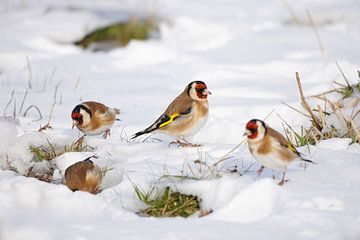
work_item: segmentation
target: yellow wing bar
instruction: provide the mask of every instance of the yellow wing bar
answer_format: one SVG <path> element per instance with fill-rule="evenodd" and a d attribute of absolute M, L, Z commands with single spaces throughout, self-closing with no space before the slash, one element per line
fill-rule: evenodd
<path fill-rule="evenodd" d="M 288 143 L 288 144 L 287 148 L 293 152 L 297 151 L 296 150 L 292 144 Z"/>
<path fill-rule="evenodd" d="M 163 127 L 171 123 L 174 119 L 180 115 L 180 113 L 175 113 L 171 115 L 169 119 L 170 120 L 168 120 L 164 122 L 159 125 L 159 128 Z"/>

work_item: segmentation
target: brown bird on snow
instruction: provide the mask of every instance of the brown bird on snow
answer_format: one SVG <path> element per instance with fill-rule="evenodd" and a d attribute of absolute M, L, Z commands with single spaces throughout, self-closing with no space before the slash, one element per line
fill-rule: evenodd
<path fill-rule="evenodd" d="M 144 130 L 137 133 L 132 137 L 133 139 L 139 136 L 153 132 L 159 132 L 174 136 L 177 138 L 177 142 L 171 142 L 170 144 L 176 143 L 180 146 L 187 147 L 185 146 L 197 147 L 201 145 L 197 144 L 193 144 L 187 141 L 184 137 L 195 135 L 206 123 L 208 115 L 208 104 L 207 97 L 211 93 L 204 82 L 200 81 L 194 81 L 189 83 L 183 92 L 173 100 L 162 115 L 150 126 Z"/>
<path fill-rule="evenodd" d="M 90 157 L 82 161 L 76 163 L 68 167 L 65 171 L 65 178 L 66 184 L 69 189 L 73 191 L 84 191 L 92 193 L 97 193 L 102 180 L 102 173 L 100 167 L 93 163 L 90 159 Z"/>
<path fill-rule="evenodd" d="M 278 132 L 270 127 L 262 121 L 257 119 L 253 119 L 247 123 L 246 127 L 246 131 L 244 135 L 247 135 L 249 150 L 256 160 L 258 160 L 262 167 L 256 172 L 260 175 L 264 168 L 264 167 L 269 168 L 275 170 L 275 169 L 284 168 L 283 175 L 281 181 L 277 184 L 282 185 L 289 180 L 285 180 L 285 174 L 288 166 L 291 162 L 295 160 L 299 160 L 307 162 L 314 163 L 313 161 L 303 158 L 293 145 L 282 135 Z"/>
<path fill-rule="evenodd" d="M 98 102 L 88 101 L 89 102 L 84 102 L 76 106 L 71 113 L 71 117 L 73 121 L 73 125 L 72 127 L 76 126 L 80 131 L 84 133 L 84 135 L 96 135 L 103 134 L 105 139 L 110 133 L 110 128 L 113 124 L 116 119 L 116 114 L 120 113 L 118 109 L 108 107 Z"/>

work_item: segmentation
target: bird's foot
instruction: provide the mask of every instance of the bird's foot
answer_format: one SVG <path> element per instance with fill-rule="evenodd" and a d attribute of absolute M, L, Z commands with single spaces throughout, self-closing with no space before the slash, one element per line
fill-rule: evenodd
<path fill-rule="evenodd" d="M 279 186 L 283 186 L 286 182 L 290 182 L 289 181 L 288 179 L 281 179 L 281 180 L 278 184 Z"/>
<path fill-rule="evenodd" d="M 109 136 L 110 136 L 110 129 L 106 129 L 103 135 L 104 140 L 105 139 Z"/>
<path fill-rule="evenodd" d="M 200 217 L 204 217 L 214 212 L 213 211 L 212 209 L 209 210 L 200 210 L 199 218 Z"/>
<path fill-rule="evenodd" d="M 265 167 L 263 166 L 261 166 L 260 169 L 257 170 L 258 178 L 260 176 L 263 171 Z"/>
<path fill-rule="evenodd" d="M 200 144 L 195 144 L 188 142 L 182 142 L 178 140 L 177 141 L 173 141 L 169 143 L 169 147 L 170 146 L 174 144 L 177 144 L 179 149 L 180 146 L 181 147 L 200 147 L 204 145 Z"/>
<path fill-rule="evenodd" d="M 102 192 L 102 189 L 95 189 L 93 190 L 89 193 L 95 194 L 95 195 Z"/>

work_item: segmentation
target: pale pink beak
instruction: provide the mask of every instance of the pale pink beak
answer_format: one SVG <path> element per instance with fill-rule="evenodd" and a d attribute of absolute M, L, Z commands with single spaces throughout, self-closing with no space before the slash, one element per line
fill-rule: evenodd
<path fill-rule="evenodd" d="M 72 130 L 77 124 L 78 126 L 78 122 L 74 120 L 73 119 L 72 126 Z"/>
<path fill-rule="evenodd" d="M 207 89 L 206 88 L 203 92 L 203 94 L 211 94 L 209 95 L 213 94 Z"/>
<path fill-rule="evenodd" d="M 250 136 L 252 134 L 247 128 L 243 135 L 244 136 Z"/>

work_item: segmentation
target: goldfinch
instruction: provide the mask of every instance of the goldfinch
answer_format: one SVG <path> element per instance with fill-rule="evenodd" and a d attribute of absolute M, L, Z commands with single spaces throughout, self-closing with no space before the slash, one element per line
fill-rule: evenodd
<path fill-rule="evenodd" d="M 90 157 L 82 161 L 76 163 L 68 167 L 65 171 L 65 178 L 66 184 L 69 189 L 73 191 L 86 191 L 92 193 L 97 193 L 102 180 L 102 173 L 100 167 L 96 165 L 91 161 Z"/>
<path fill-rule="evenodd" d="M 84 133 L 84 135 L 97 135 L 102 134 L 105 139 L 110 133 L 110 128 L 114 123 L 116 119 L 116 114 L 119 114 L 119 110 L 114 108 L 110 108 L 98 102 L 88 101 L 89 102 L 84 102 L 76 106 L 71 113 L 71 117 L 73 121 L 73 125 L 72 127 L 76 126 L 80 131 Z"/>
<path fill-rule="evenodd" d="M 288 166 L 291 162 L 295 160 L 299 160 L 307 162 L 314 163 L 313 161 L 302 158 L 301 154 L 295 148 L 285 137 L 275 130 L 271 128 L 266 124 L 262 121 L 257 119 L 253 119 L 247 123 L 245 135 L 247 136 L 248 143 L 249 149 L 254 158 L 261 164 L 261 168 L 257 171 L 259 176 L 265 167 L 274 170 L 283 168 L 284 170 L 281 181 L 277 184 L 282 185 L 288 180 L 285 180 L 285 174 Z"/>
<path fill-rule="evenodd" d="M 206 123 L 208 115 L 208 104 L 207 97 L 211 93 L 204 82 L 200 81 L 193 81 L 187 85 L 183 92 L 173 100 L 162 115 L 150 126 L 144 130 L 134 134 L 133 139 L 142 135 L 154 132 L 159 132 L 171 135 L 177 138 L 177 142 L 172 142 L 168 145 L 175 143 L 184 147 L 188 146 L 195 147 L 201 146 L 198 144 L 192 144 L 184 138 L 195 135 Z"/>

